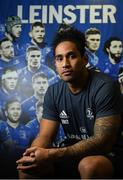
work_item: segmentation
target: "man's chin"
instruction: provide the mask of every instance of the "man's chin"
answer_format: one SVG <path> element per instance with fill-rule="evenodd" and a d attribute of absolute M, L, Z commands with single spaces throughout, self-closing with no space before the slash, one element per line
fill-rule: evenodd
<path fill-rule="evenodd" d="M 120 62 L 121 61 L 121 57 L 117 57 L 116 56 L 115 61 L 116 64 Z"/>
<path fill-rule="evenodd" d="M 72 80 L 72 77 L 67 76 L 65 77 L 61 77 L 62 80 L 66 82 L 72 82 L 73 78 Z"/>
<path fill-rule="evenodd" d="M 43 39 L 39 41 L 37 41 L 37 45 L 38 43 L 40 45 L 43 41 Z"/>
<path fill-rule="evenodd" d="M 10 91 L 14 91 L 15 90 L 15 86 L 14 88 L 11 88 Z"/>

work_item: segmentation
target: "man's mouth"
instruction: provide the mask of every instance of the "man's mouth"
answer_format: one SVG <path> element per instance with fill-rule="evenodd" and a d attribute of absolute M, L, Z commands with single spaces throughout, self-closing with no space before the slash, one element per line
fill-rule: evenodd
<path fill-rule="evenodd" d="M 72 71 L 70 70 L 66 70 L 61 73 L 64 75 L 71 75 L 72 73 Z"/>

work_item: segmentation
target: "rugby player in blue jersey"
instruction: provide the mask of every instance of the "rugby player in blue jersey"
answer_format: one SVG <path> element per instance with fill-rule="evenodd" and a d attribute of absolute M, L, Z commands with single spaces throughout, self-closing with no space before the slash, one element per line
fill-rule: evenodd
<path fill-rule="evenodd" d="M 119 130 L 121 120 L 120 116 L 122 104 L 121 99 L 121 95 L 119 85 L 117 82 L 113 82 L 111 78 L 104 74 L 96 71 L 91 71 L 86 68 L 87 62 L 87 58 L 85 55 L 85 37 L 83 33 L 78 30 L 71 27 L 69 30 L 64 30 L 56 34 L 53 44 L 56 69 L 61 78 L 61 81 L 49 87 L 46 93 L 44 100 L 43 113 L 41 121 L 41 127 L 39 135 L 33 142 L 30 148 L 26 150 L 21 159 L 17 161 L 17 169 L 20 170 L 20 178 L 40 178 L 73 179 L 79 178 L 83 179 L 102 178 L 112 178 L 113 176 L 115 166 L 112 160 L 116 158 L 118 154 L 115 152 L 117 135 Z M 54 148 L 51 146 L 60 123 L 61 122 L 68 140 L 65 147 L 58 148 Z"/>

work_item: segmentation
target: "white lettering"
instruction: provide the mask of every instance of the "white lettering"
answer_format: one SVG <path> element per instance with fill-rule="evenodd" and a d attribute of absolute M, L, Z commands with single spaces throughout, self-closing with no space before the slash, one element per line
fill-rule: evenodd
<path fill-rule="evenodd" d="M 39 5 L 31 5 L 30 8 L 29 17 L 29 21 L 30 23 L 34 23 L 35 21 L 39 21 L 41 20 L 34 17 L 39 17 L 39 12 L 36 12 L 36 10 L 41 10 L 41 6 Z"/>
<path fill-rule="evenodd" d="M 90 8 L 90 23 L 101 23 L 101 19 L 99 19 L 99 17 L 102 18 L 100 17 L 101 13 L 102 12 L 98 11 L 102 9 L 102 7 L 103 6 L 99 5 L 94 6 L 96 5 L 91 5 Z M 98 20 L 97 18 L 98 16 Z"/>
<path fill-rule="evenodd" d="M 56 7 L 53 5 L 30 5 L 29 7 L 29 11 L 27 7 L 25 9 L 22 5 L 18 5 L 17 10 L 17 15 L 22 19 L 22 23 L 32 23 L 36 21 L 42 21 L 45 25 L 46 23 L 53 24 L 55 20 L 59 24 L 63 22 L 63 21 L 70 24 L 76 22 L 81 24 L 88 23 L 100 24 L 103 23 L 116 23 L 115 15 L 116 15 L 117 10 L 115 6 L 113 5 L 79 5 L 73 6 L 75 5 L 69 5 L 65 6 L 59 5 Z M 23 12 L 28 10 L 28 16 L 27 14 L 25 18 L 25 14 L 27 13 Z"/>
<path fill-rule="evenodd" d="M 74 6 L 70 5 L 69 5 L 65 7 L 64 10 L 64 14 L 68 16 L 69 17 L 71 18 L 69 20 L 67 17 L 63 19 L 65 23 L 66 23 L 70 24 L 75 22 L 77 18 L 75 14 L 76 13 L 71 12 L 74 11 L 76 8 Z M 71 11 L 71 10 L 72 10 L 72 11 Z"/>
<path fill-rule="evenodd" d="M 47 20 L 48 8 L 45 4 L 43 7 L 42 5 L 42 22 L 43 24 L 47 23 Z"/>
<path fill-rule="evenodd" d="M 58 6 L 58 13 L 54 6 L 49 6 L 49 23 L 53 23 L 54 22 L 53 19 L 55 18 L 59 24 L 60 23 L 62 22 L 62 17 L 63 11 L 62 13 L 63 6 L 59 5 L 61 6 Z"/>
<path fill-rule="evenodd" d="M 17 17 L 18 15 L 21 19 L 23 24 L 24 23 L 28 23 L 28 20 L 27 19 L 23 19 L 23 6 L 22 5 L 18 5 L 17 8 Z"/>
<path fill-rule="evenodd" d="M 89 9 L 89 6 L 88 5 L 80 6 L 82 5 L 77 5 L 76 8 L 80 10 L 80 23 L 85 23 L 86 19 L 85 13 L 86 15 L 85 11 Z"/>
<path fill-rule="evenodd" d="M 116 7 L 112 5 L 105 5 L 103 8 L 103 23 L 109 23 L 107 22 L 116 23 L 115 15 L 116 11 Z"/>

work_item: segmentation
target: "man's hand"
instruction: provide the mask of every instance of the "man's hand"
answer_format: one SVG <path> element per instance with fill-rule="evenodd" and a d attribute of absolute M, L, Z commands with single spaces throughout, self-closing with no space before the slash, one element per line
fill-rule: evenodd
<path fill-rule="evenodd" d="M 35 153 L 35 151 L 40 147 L 34 146 L 36 147 L 31 147 L 27 149 L 26 150 L 23 154 L 23 156 L 29 156 L 33 157 Z"/>
<path fill-rule="evenodd" d="M 48 152 L 50 150 L 46 149 L 37 147 L 30 147 L 32 148 L 28 148 L 23 155 L 23 157 L 15 162 L 18 164 L 17 169 L 20 170 L 27 170 L 35 168 L 41 168 L 41 169 L 45 167 L 49 165 Z"/>

